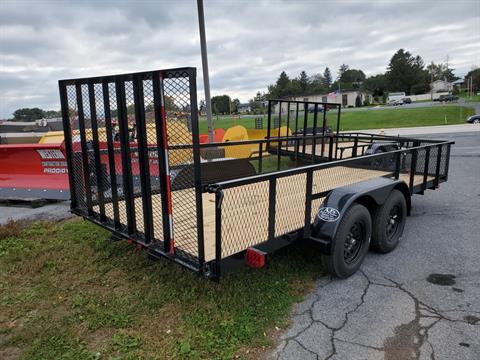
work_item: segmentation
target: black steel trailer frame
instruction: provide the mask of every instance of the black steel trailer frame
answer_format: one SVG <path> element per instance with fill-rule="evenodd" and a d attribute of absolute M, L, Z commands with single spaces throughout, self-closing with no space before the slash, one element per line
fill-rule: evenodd
<path fill-rule="evenodd" d="M 116 237 L 127 238 L 148 251 L 151 256 L 172 260 L 210 279 L 219 279 L 223 267 L 234 257 L 250 248 L 269 249 L 283 246 L 298 238 L 311 238 L 321 243 L 323 253 L 329 254 L 332 237 L 319 238 L 316 212 L 323 202 L 331 201 L 338 189 L 356 185 L 352 202 L 366 192 L 379 177 L 389 184 L 376 187 L 401 189 L 409 204 L 411 195 L 437 188 L 441 182 L 447 181 L 451 141 L 373 135 L 361 133 L 339 133 L 341 104 L 283 100 L 270 100 L 268 106 L 268 125 L 266 139 L 200 144 L 195 68 L 179 68 L 137 73 L 59 81 L 71 197 L 71 211 L 111 231 Z M 205 230 L 208 202 L 214 202 L 214 244 L 206 244 Z M 248 192 L 253 192 L 264 208 L 257 214 L 265 223 L 249 222 L 247 214 L 258 205 L 249 203 Z M 294 221 L 285 225 L 280 215 L 288 211 L 289 203 L 301 201 L 302 209 L 296 212 Z M 365 156 L 365 151 L 378 142 L 389 143 L 395 150 Z M 241 163 L 247 164 L 245 173 L 234 176 L 221 171 L 224 166 Z M 243 146 L 253 148 L 250 158 L 232 160 L 228 155 Z M 240 213 L 250 225 L 236 228 L 238 235 L 232 236 Z M 335 132 L 328 132 L 328 121 L 333 115 L 336 125 Z M 294 168 L 282 169 L 282 159 L 288 159 L 294 163 Z M 275 171 L 264 170 L 266 159 L 276 165 Z M 238 238 L 257 238 L 254 242 L 239 243 Z M 265 230 L 263 238 L 255 233 L 260 225 Z M 281 136 L 282 125 L 294 130 Z M 372 179 L 355 181 L 365 173 Z M 333 180 L 343 176 L 344 181 L 338 186 Z M 214 246 L 214 255 L 205 253 Z M 255 165 L 255 175 L 247 170 Z M 208 194 L 213 194 L 215 200 L 208 200 Z M 296 192 L 301 196 L 289 199 Z M 241 213 L 242 205 L 249 209 Z"/>

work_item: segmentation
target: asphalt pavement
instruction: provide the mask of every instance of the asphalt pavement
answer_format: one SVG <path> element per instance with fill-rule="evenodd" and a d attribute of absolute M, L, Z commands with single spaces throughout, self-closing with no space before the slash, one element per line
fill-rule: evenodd
<path fill-rule="evenodd" d="M 441 360 L 480 360 L 480 143 L 480 132 L 464 132 L 460 133 L 449 133 L 447 138 L 455 141 L 451 156 L 449 180 L 434 191 L 427 191 L 424 196 L 417 195 L 412 198 L 412 213 L 408 220 L 401 243 L 394 251 L 388 254 L 369 253 L 360 271 L 346 280 L 341 280 L 324 277 L 318 280 L 314 290 L 304 301 L 296 305 L 292 313 L 292 325 L 282 336 L 277 348 L 268 356 L 275 359 L 322 359 L 371 360 L 375 359 L 398 360 L 418 359 Z M 428 135 L 433 138 L 444 138 L 443 134 Z"/>

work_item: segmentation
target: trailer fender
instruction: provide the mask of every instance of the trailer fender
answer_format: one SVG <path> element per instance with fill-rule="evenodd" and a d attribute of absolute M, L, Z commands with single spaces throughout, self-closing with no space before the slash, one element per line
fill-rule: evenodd
<path fill-rule="evenodd" d="M 407 185 L 402 181 L 382 177 L 335 189 L 329 193 L 320 207 L 317 212 L 311 229 L 310 238 L 320 243 L 321 252 L 330 255 L 330 245 L 335 236 L 341 221 L 343 217 L 351 205 L 355 202 L 362 204 L 371 212 L 378 206 L 384 203 L 393 189 L 398 189 L 404 194 L 407 204 L 408 214 L 410 213 L 411 201 Z"/>

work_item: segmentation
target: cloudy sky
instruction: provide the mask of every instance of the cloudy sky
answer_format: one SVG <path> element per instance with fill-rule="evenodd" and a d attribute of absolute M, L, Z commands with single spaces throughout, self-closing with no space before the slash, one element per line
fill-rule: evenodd
<path fill-rule="evenodd" d="M 340 64 L 345 63 L 370 75 L 384 72 L 390 58 L 397 49 L 404 48 L 415 54 L 421 55 L 426 62 L 444 62 L 447 57 L 457 76 L 462 76 L 475 65 L 480 66 L 480 0 L 388 1 L 278 1 L 204 0 L 211 80 L 212 95 L 226 93 L 245 102 L 258 90 L 265 91 L 268 84 L 273 83 L 283 69 L 294 78 L 303 69 L 309 74 L 320 73 L 329 65 L 335 77 Z M 0 0 L 0 118 L 10 117 L 13 110 L 23 107 L 59 108 L 57 84 L 58 79 L 150 70 L 173 67 L 194 66 L 198 68 L 199 99 L 203 97 L 196 0 L 163 1 L 159 0 L 93 0 L 89 1 L 73 0 Z"/>

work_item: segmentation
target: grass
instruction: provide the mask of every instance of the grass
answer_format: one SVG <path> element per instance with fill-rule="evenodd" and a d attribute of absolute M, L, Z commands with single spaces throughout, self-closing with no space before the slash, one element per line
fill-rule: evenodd
<path fill-rule="evenodd" d="M 223 276 L 219 284 L 201 279 L 195 274 L 177 265 L 164 260 L 152 262 L 125 241 L 106 241 L 110 233 L 91 223 L 77 218 L 60 223 L 36 223 L 23 229 L 12 223 L 0 230 L 0 358 L 19 355 L 25 359 L 208 359 L 255 358 L 262 349 L 270 345 L 277 327 L 281 328 L 287 325 L 287 316 L 293 303 L 300 300 L 321 272 L 318 253 L 305 245 L 291 247 L 277 253 L 270 259 L 268 268 L 260 270 L 242 268 Z"/>
<path fill-rule="evenodd" d="M 455 124 L 464 123 L 466 118 L 474 114 L 474 108 L 439 104 L 431 107 L 419 108 L 405 108 L 377 110 L 353 111 L 341 113 L 341 130 L 345 131 L 387 128 L 445 125 L 445 117 L 447 120 L 447 124 Z M 215 128 L 222 128 L 226 129 L 234 125 L 234 118 L 225 117 L 221 117 L 215 123 Z M 255 124 L 254 118 L 241 118 L 236 120 L 236 124 L 245 126 L 247 128 L 254 128 Z M 328 114 L 329 125 L 336 130 L 336 115 L 333 111 Z M 207 124 L 205 119 L 200 119 L 200 133 L 207 133 Z M 311 127 L 313 124 L 313 115 L 309 114 L 308 122 Z M 266 126 L 266 119 L 263 124 Z"/>
<path fill-rule="evenodd" d="M 461 98 L 465 99 L 465 102 L 469 103 L 471 102 L 476 103 L 480 103 L 480 95 L 477 95 L 475 94 L 471 97 L 470 98 L 466 92 L 464 92 L 458 95 Z"/>

